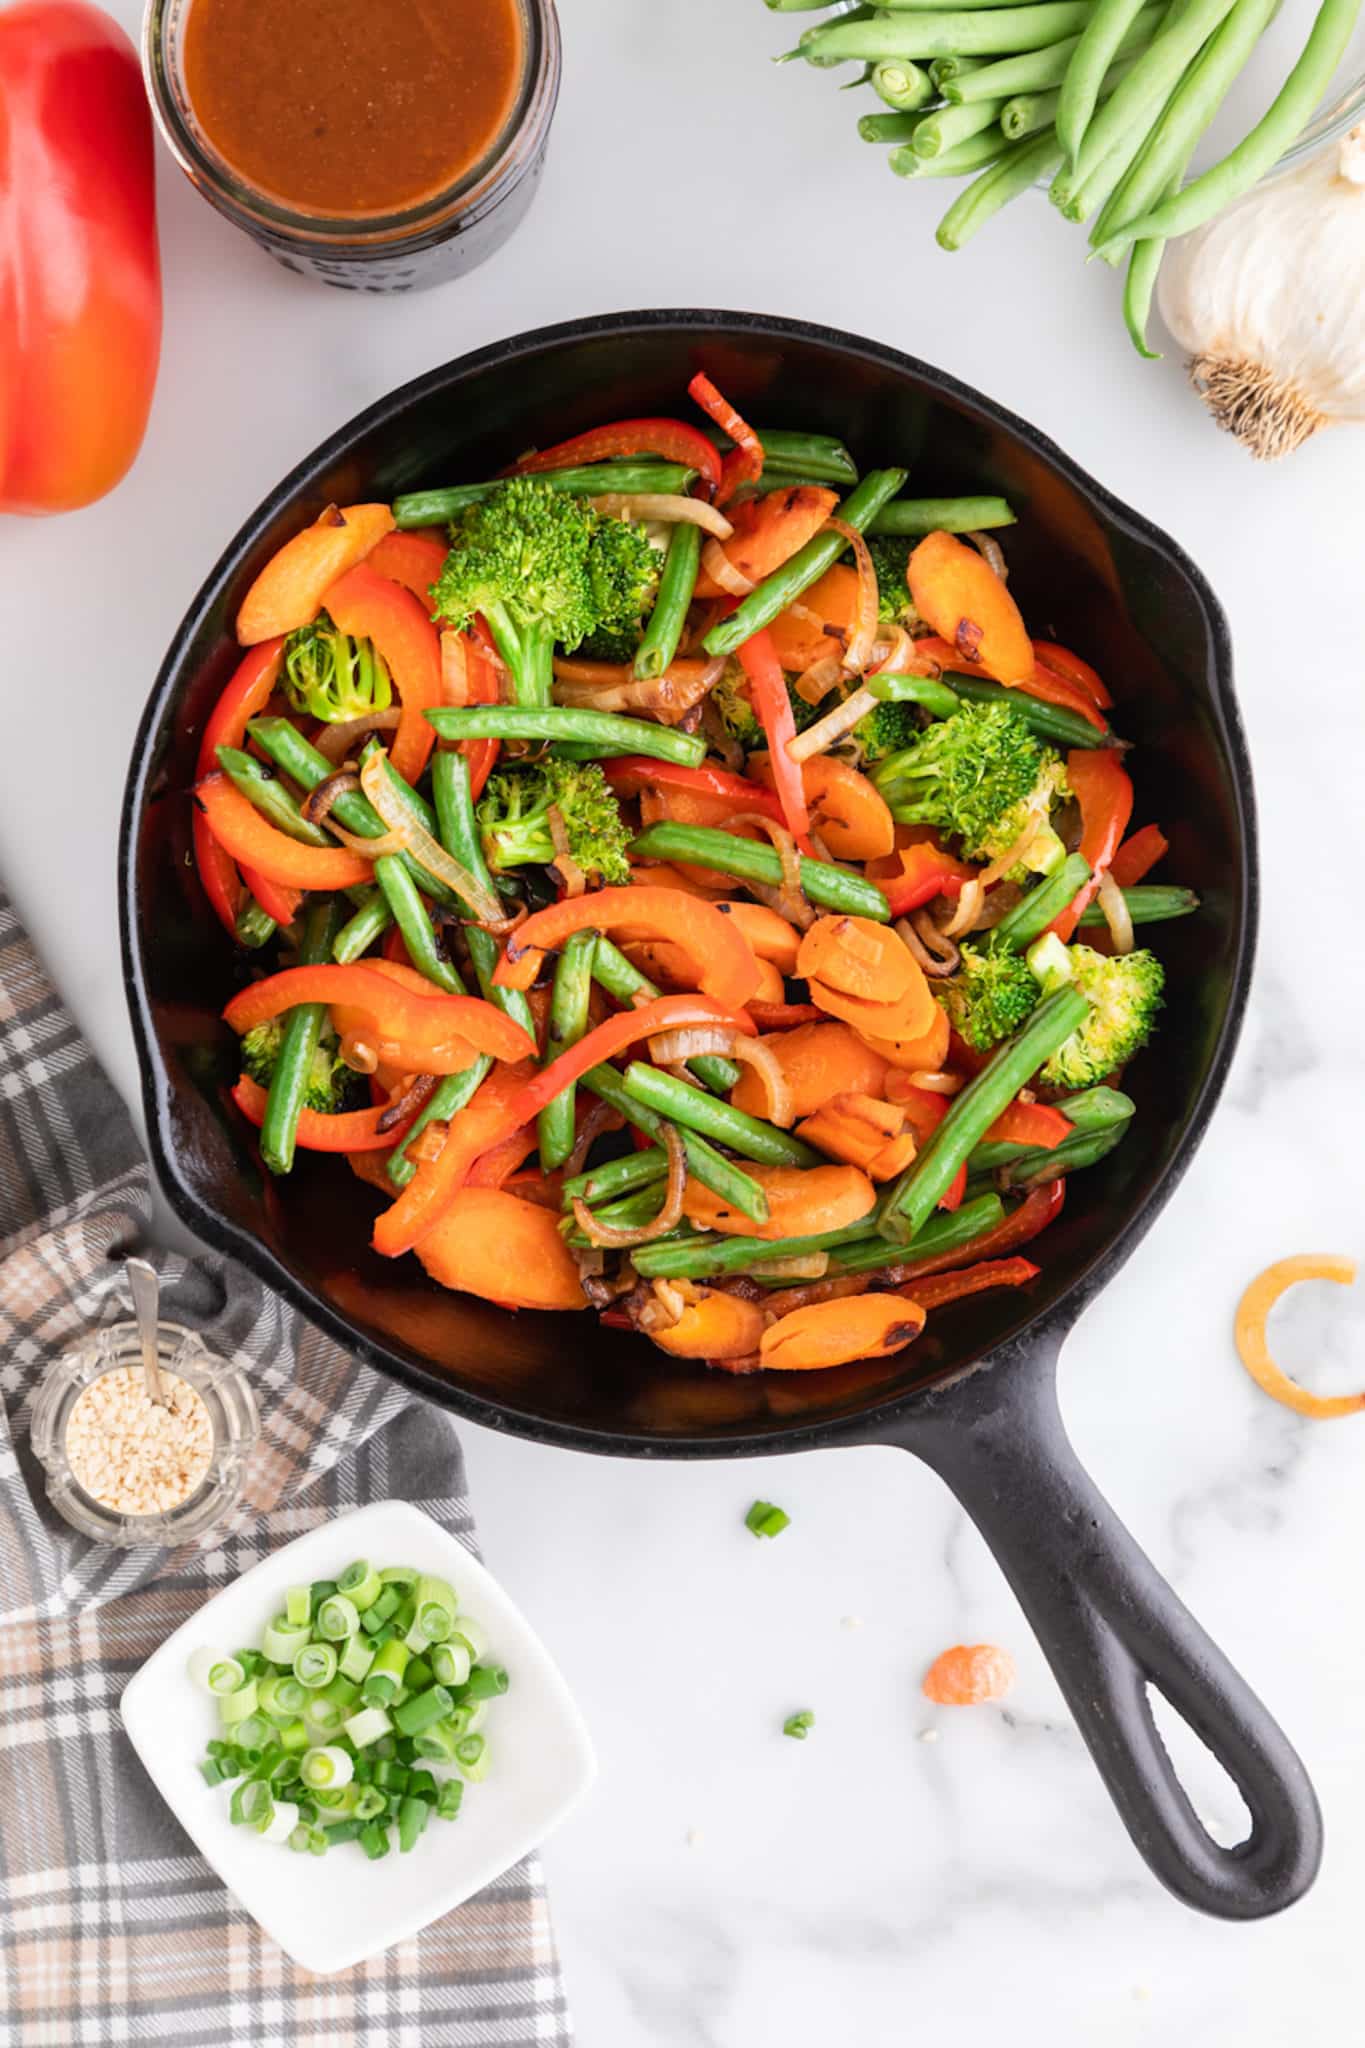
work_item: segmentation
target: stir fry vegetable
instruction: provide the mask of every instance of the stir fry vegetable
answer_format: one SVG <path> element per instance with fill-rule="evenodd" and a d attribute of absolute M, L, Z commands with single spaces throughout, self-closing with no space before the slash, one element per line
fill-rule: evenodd
<path fill-rule="evenodd" d="M 288 542 L 252 585 L 241 636 L 255 643 L 205 724 L 195 795 L 195 852 L 208 900 L 252 972 L 223 1014 L 240 1041 L 231 1100 L 267 1171 L 287 1175 L 302 1152 L 341 1153 L 377 1197 L 372 1244 L 383 1257 L 416 1256 L 431 1281 L 513 1308 L 597 1313 L 671 1354 L 730 1372 L 820 1370 L 897 1355 L 953 1303 L 989 1290 L 1030 1286 L 1041 1267 L 1018 1253 L 1056 1219 L 1070 1176 L 1095 1168 L 1141 1124 L 1141 1097 L 1111 1085 L 1153 1032 L 1165 974 L 1133 932 L 1197 914 L 1198 898 L 1160 872 L 1170 848 L 1155 822 L 1128 831 L 1136 796 L 1110 689 L 1080 652 L 1030 636 L 997 539 L 1015 515 L 994 498 L 909 499 L 894 462 L 860 476 L 850 452 L 828 436 L 755 425 L 703 375 L 690 388 L 707 424 L 653 417 L 609 423 L 518 461 L 503 479 L 343 510 Z M 321 1675 L 355 1592 L 340 1586 L 306 1649 Z M 371 1680 L 397 1700 L 406 1678 L 392 1649 Z M 979 13 L 989 41 L 1005 12 Z"/>

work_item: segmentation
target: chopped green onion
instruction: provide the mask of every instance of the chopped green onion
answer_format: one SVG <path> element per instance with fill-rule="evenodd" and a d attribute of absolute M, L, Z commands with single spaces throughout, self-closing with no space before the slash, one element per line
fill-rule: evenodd
<path fill-rule="evenodd" d="M 355 1761 L 349 1753 L 338 1745 L 327 1745 L 307 1750 L 301 1761 L 300 1774 L 304 1783 L 312 1790 L 341 1789 L 351 1783 Z"/>
<path fill-rule="evenodd" d="M 436 1805 L 437 1814 L 441 1819 L 452 1820 L 458 1816 L 463 1798 L 463 1781 L 457 1777 L 445 1779 L 439 1788 Z"/>
<path fill-rule="evenodd" d="M 287 1622 L 294 1626 L 307 1624 L 311 1621 L 313 1612 L 310 1586 L 300 1585 L 287 1589 L 285 1599 L 285 1613 Z"/>
<path fill-rule="evenodd" d="M 285 1614 L 281 1613 L 275 1617 L 265 1630 L 262 1641 L 265 1658 L 273 1664 L 288 1667 L 292 1665 L 298 1652 L 309 1644 L 310 1630 L 308 1624 L 290 1624 Z"/>
<path fill-rule="evenodd" d="M 323 1602 L 316 1617 L 315 1627 L 318 1635 L 329 1641 L 342 1642 L 356 1634 L 359 1629 L 359 1612 L 352 1600 L 339 1592 Z"/>
<path fill-rule="evenodd" d="M 471 1655 L 467 1644 L 461 1641 L 434 1643 L 430 1653 L 430 1664 L 434 1679 L 447 1686 L 462 1687 L 469 1678 L 472 1666 Z"/>
<path fill-rule="evenodd" d="M 239 1660 L 209 1648 L 202 1648 L 191 1655 L 188 1667 L 190 1677 L 197 1684 L 218 1696 L 233 1693 L 243 1684 L 247 1674 Z"/>
<path fill-rule="evenodd" d="M 504 1694 L 509 1688 L 510 1681 L 507 1671 L 499 1665 L 475 1665 L 462 1691 L 462 1700 L 471 1702 L 484 1700 Z"/>
<path fill-rule="evenodd" d="M 456 1748 L 456 1763 L 465 1780 L 475 1782 L 480 1781 L 486 1776 L 490 1761 L 490 1754 L 484 1737 L 478 1733 L 464 1737 L 458 1742 Z"/>
<path fill-rule="evenodd" d="M 393 1724 L 401 1735 L 414 1736 L 436 1721 L 444 1718 L 453 1710 L 454 1702 L 449 1691 L 438 1684 L 434 1684 L 422 1692 L 413 1694 L 393 1711 Z"/>
<path fill-rule="evenodd" d="M 761 1500 L 755 1500 L 745 1516 L 745 1525 L 755 1536 L 774 1538 L 790 1525 L 790 1518 L 781 1508 Z"/>
<path fill-rule="evenodd" d="M 815 1721 L 814 1711 L 806 1709 L 792 1714 L 784 1721 L 782 1733 L 786 1736 L 801 1740 L 805 1740 Z"/>
<path fill-rule="evenodd" d="M 391 1638 L 380 1647 L 362 1687 L 362 1696 L 367 1703 L 383 1706 L 391 1704 L 402 1684 L 409 1661 L 410 1653 L 405 1643 L 397 1638 Z"/>
<path fill-rule="evenodd" d="M 386 1711 L 381 1707 L 367 1706 L 344 1722 L 345 1734 L 356 1749 L 364 1748 L 389 1733 L 393 1725 Z"/>
<path fill-rule="evenodd" d="M 258 1698 L 257 1682 L 254 1677 L 247 1677 L 235 1690 L 219 1697 L 219 1713 L 221 1722 L 225 1727 L 239 1724 L 256 1713 Z"/>
<path fill-rule="evenodd" d="M 340 1655 L 338 1670 L 353 1682 L 362 1684 L 375 1660 L 377 1650 L 360 1634 L 356 1634 L 348 1640 Z"/>
<path fill-rule="evenodd" d="M 299 1648 L 293 1660 L 294 1676 L 307 1688 L 316 1690 L 329 1684 L 337 1672 L 337 1653 L 331 1643 L 307 1643 Z"/>
<path fill-rule="evenodd" d="M 381 1597 L 384 1586 L 379 1574 L 368 1560 L 357 1560 L 346 1567 L 338 1577 L 336 1584 L 337 1592 L 348 1596 L 359 1612 L 365 1611 Z"/>

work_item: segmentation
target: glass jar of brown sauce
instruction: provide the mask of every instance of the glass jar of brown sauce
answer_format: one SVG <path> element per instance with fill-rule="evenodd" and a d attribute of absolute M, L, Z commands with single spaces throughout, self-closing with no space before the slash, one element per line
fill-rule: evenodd
<path fill-rule="evenodd" d="M 522 217 L 538 181 L 560 81 L 560 44 L 554 0 L 409 0 L 378 8 L 370 0 L 148 0 L 142 55 L 151 101 L 166 142 L 200 193 L 286 267 L 341 287 L 370 291 L 418 290 L 462 275 L 499 247 Z"/>

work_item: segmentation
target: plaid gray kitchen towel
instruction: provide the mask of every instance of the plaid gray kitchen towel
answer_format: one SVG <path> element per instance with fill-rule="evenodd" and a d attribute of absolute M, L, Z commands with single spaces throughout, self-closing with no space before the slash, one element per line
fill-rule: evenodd
<path fill-rule="evenodd" d="M 146 2041 L 172 2048 L 258 2048 L 258 2044 L 327 2044 L 327 2048 L 539 2048 L 572 2040 L 539 1868 L 526 1862 L 415 1939 L 340 1977 L 315 1978 L 294 1966 L 238 1907 L 164 1807 L 122 1733 L 116 1701 L 140 1662 L 210 1594 L 280 1544 L 349 1505 L 401 1493 L 474 1548 L 460 1452 L 450 1422 L 355 1362 L 237 1268 L 216 1259 L 159 1258 L 168 1315 L 200 1329 L 211 1346 L 248 1366 L 264 1413 L 243 1506 L 216 1532 L 176 1551 L 110 1551 L 79 1538 L 50 1510 L 26 1434 L 30 1397 L 46 1364 L 91 1326 L 129 1313 L 118 1265 L 149 1221 L 149 1174 L 127 1114 L 65 1010 L 0 890 L 0 1735 L 0 2044 L 13 2048 L 115 2048 Z"/>

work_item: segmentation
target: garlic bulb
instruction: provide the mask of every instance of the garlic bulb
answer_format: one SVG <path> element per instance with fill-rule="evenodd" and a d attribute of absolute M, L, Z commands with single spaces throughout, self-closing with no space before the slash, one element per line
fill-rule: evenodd
<path fill-rule="evenodd" d="M 1365 131 L 1365 124 L 1294 171 L 1246 197 L 1203 228 L 1169 244 L 1160 276 L 1158 304 L 1174 337 L 1191 352 L 1189 375 L 1216 421 L 1259 458 L 1271 459 L 1293 450 L 1324 425 L 1365 418 Z"/>

